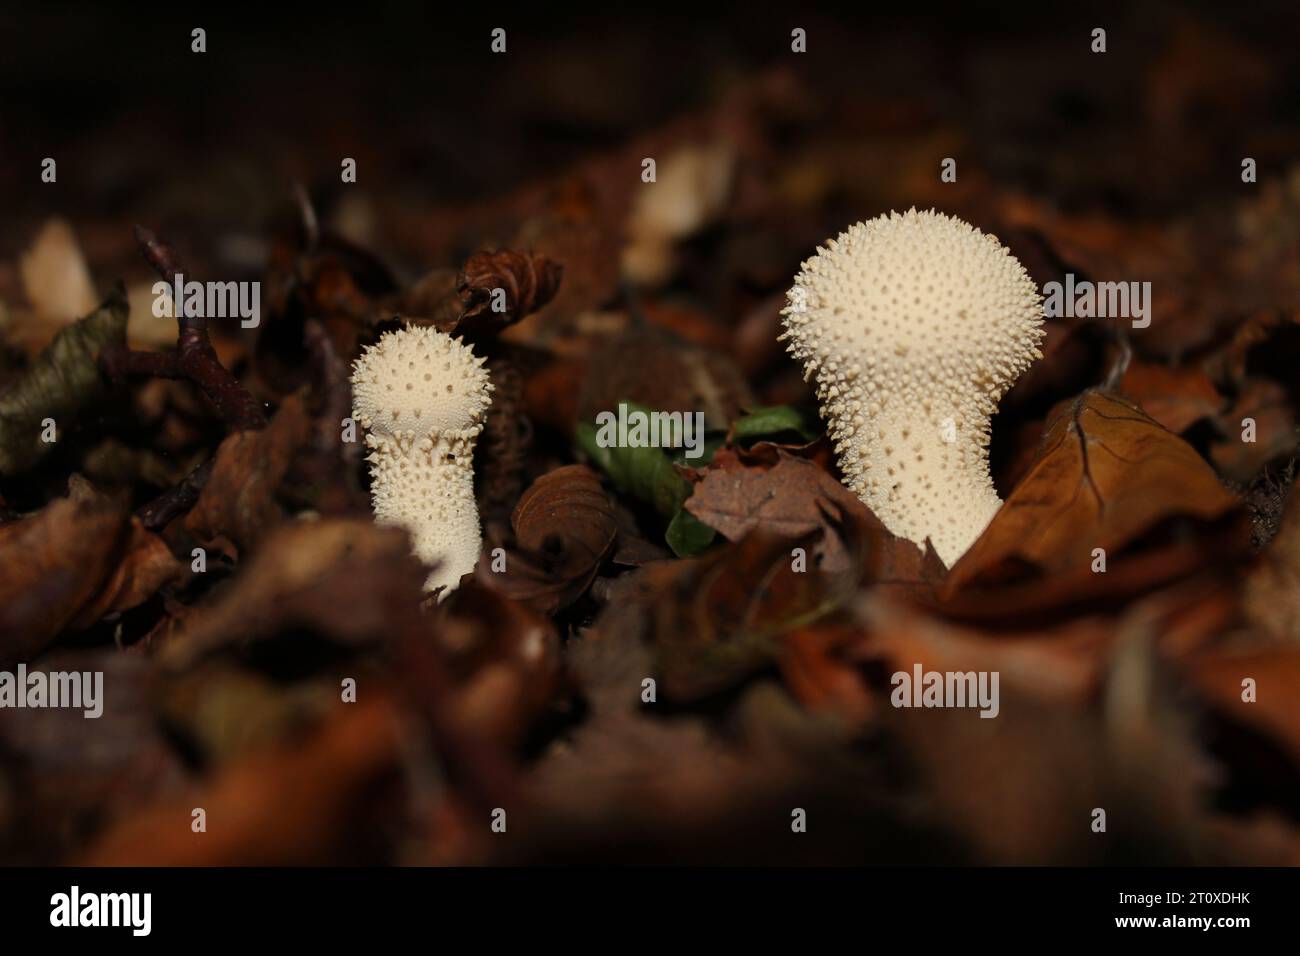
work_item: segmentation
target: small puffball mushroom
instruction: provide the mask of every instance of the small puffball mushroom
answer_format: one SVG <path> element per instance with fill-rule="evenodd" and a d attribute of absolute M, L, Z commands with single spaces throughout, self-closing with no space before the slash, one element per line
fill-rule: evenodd
<path fill-rule="evenodd" d="M 1001 504 L 988 471 L 990 420 L 1002 395 L 1036 357 L 1043 332 L 1041 295 L 1021 264 L 995 238 L 954 217 L 912 209 L 852 225 L 803 264 L 782 314 L 789 352 L 805 365 L 805 379 L 815 376 L 818 397 L 846 482 L 892 533 L 923 546 L 927 536 L 945 565 L 952 566 L 984 530 Z"/>
<path fill-rule="evenodd" d="M 492 388 L 484 361 L 458 339 L 430 328 L 410 327 L 385 334 L 355 361 L 352 374 L 354 416 L 367 432 L 374 512 L 379 522 L 404 527 L 411 533 L 416 554 L 425 564 L 438 565 L 425 582 L 427 591 L 444 586 L 443 597 L 456 588 L 462 575 L 474 569 L 482 543 L 473 483 L 473 449 L 482 427 Z"/>

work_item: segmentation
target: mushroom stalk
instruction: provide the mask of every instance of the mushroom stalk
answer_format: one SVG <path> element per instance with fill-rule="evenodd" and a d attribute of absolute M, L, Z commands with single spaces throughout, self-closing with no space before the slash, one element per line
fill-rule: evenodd
<path fill-rule="evenodd" d="M 953 217 L 914 210 L 855 224 L 805 262 L 788 296 L 783 336 L 792 355 L 804 363 L 806 378 L 813 378 L 845 480 L 891 532 L 924 547 L 927 537 L 946 566 L 954 564 L 984 530 L 1001 504 L 987 467 L 990 420 L 1002 395 L 1037 356 L 1042 333 L 1041 296 L 1020 263 L 992 237 Z"/>
<path fill-rule="evenodd" d="M 475 568 L 481 545 L 481 532 L 473 485 L 473 452 L 490 400 L 491 387 L 483 362 L 460 340 L 429 328 L 413 327 L 386 334 L 357 360 L 353 369 L 354 415 L 367 432 L 374 512 L 379 522 L 408 529 L 416 556 L 427 565 L 436 565 L 424 584 L 427 591 L 443 588 L 443 597 L 458 586 L 461 577 Z"/>

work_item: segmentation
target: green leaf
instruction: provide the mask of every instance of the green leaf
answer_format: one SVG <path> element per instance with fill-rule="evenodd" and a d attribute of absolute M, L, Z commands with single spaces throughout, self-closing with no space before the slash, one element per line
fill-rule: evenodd
<path fill-rule="evenodd" d="M 581 422 L 575 429 L 576 442 L 589 459 L 609 477 L 620 491 L 648 505 L 669 522 L 665 537 L 666 543 L 679 556 L 694 555 L 705 549 L 715 538 L 716 532 L 684 510 L 682 506 L 692 493 L 692 484 L 678 471 L 666 450 L 655 447 L 602 447 L 597 441 L 598 429 L 593 422 Z M 714 436 L 705 442 L 704 456 L 687 460 L 678 449 L 672 450 L 687 465 L 704 465 L 722 441 L 722 436 Z M 651 410 L 637 403 L 627 402 L 629 411 L 638 410 L 649 414 Z"/>
<path fill-rule="evenodd" d="M 106 344 L 124 345 L 129 308 L 125 290 L 121 282 L 95 312 L 60 331 L 32 365 L 0 397 L 0 475 L 14 475 L 30 468 L 54 448 L 54 444 L 42 440 L 43 419 L 54 419 L 57 434 L 63 433 L 81 413 L 94 408 L 105 394 L 105 386 L 97 365 L 98 355 Z"/>
<path fill-rule="evenodd" d="M 772 440 L 795 437 L 804 442 L 811 442 L 823 434 L 823 426 L 815 409 L 808 406 L 785 405 L 754 408 L 733 423 L 732 434 L 736 443 L 747 443 L 763 439 Z"/>
<path fill-rule="evenodd" d="M 673 518 L 691 492 L 691 483 L 678 472 L 672 461 L 662 449 L 654 447 L 602 447 L 596 442 L 598 431 L 594 423 L 583 423 L 577 426 L 576 437 L 580 447 L 596 465 L 610 477 L 619 490 L 653 507 L 664 518 Z M 628 409 L 649 412 L 649 408 L 628 402 Z"/>
<path fill-rule="evenodd" d="M 676 514 L 670 522 L 665 535 L 665 540 L 674 553 L 681 557 L 687 557 L 701 553 L 712 543 L 716 536 L 716 531 L 682 508 Z"/>

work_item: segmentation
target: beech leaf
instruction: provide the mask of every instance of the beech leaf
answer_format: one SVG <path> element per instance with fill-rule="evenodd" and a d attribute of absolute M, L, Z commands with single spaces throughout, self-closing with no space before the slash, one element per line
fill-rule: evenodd
<path fill-rule="evenodd" d="M 106 393 L 105 385 L 97 365 L 98 355 L 105 345 L 124 345 L 129 311 L 125 290 L 120 282 L 95 312 L 60 331 L 27 371 L 0 395 L 0 476 L 14 475 L 31 468 L 55 447 L 55 443 L 43 440 L 43 420 L 54 420 L 56 438 L 67 430 L 81 413 L 93 409 Z"/>

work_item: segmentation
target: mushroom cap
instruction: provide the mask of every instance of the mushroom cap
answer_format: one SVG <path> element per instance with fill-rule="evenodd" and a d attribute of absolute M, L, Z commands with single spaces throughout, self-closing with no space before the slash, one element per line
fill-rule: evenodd
<path fill-rule="evenodd" d="M 400 439 L 433 436 L 449 431 L 477 430 L 490 403 L 491 384 L 483 359 L 476 357 L 471 349 L 457 338 L 428 327 L 411 327 L 385 333 L 377 343 L 365 349 L 353 366 L 352 376 L 354 409 L 359 422 L 374 434 Z"/>
<path fill-rule="evenodd" d="M 882 385 L 893 379 L 901 384 L 921 370 L 928 377 L 971 379 L 996 399 L 1037 356 L 1042 333 L 1041 295 L 1021 264 L 995 238 L 960 220 L 937 212 L 909 210 L 854 224 L 804 262 L 783 311 L 791 353 L 834 377 L 847 368 L 868 372 Z"/>

